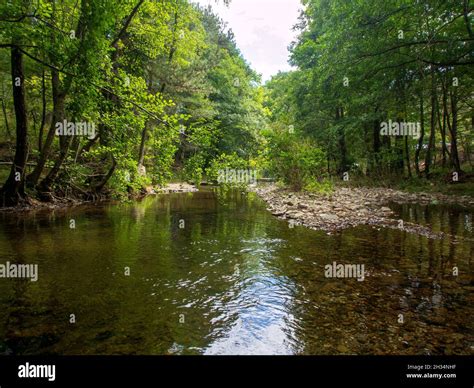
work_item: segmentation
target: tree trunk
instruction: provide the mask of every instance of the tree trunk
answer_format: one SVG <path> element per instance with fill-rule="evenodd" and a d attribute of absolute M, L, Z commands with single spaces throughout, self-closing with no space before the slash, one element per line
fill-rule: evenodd
<path fill-rule="evenodd" d="M 347 165 L 347 151 L 345 137 L 344 128 L 341 124 L 338 131 L 338 141 L 340 152 L 340 161 L 338 174 L 342 174 L 347 171 L 348 166 Z M 336 109 L 336 122 L 344 118 L 344 112 L 342 107 Z"/>
<path fill-rule="evenodd" d="M 373 122 L 373 127 L 372 131 L 373 137 L 372 142 L 373 140 L 373 153 L 371 166 L 370 171 L 371 169 L 370 174 L 373 175 L 373 172 L 378 170 L 380 160 L 380 156 L 379 155 L 381 147 L 380 132 L 380 120 L 376 118 Z M 379 111 L 378 110 L 378 107 L 376 107 L 375 112 Z"/>
<path fill-rule="evenodd" d="M 436 105 L 437 97 L 436 99 L 435 78 L 435 71 L 432 65 L 431 72 L 431 103 L 430 126 L 430 132 L 428 148 L 426 153 L 425 160 L 425 169 L 424 173 L 426 178 L 429 178 L 431 163 L 432 165 L 432 154 L 434 150 L 435 146 L 435 137 L 436 115 Z"/>
<path fill-rule="evenodd" d="M 138 166 L 143 165 L 144 161 L 145 151 L 145 147 L 147 135 L 147 122 L 145 122 L 141 137 L 141 141 L 140 145 L 138 161 Z"/>
<path fill-rule="evenodd" d="M 410 162 L 410 154 L 409 149 L 408 136 L 405 136 L 404 142 L 405 150 L 405 161 L 407 168 L 408 177 L 411 178 L 412 178 L 412 174 Z"/>
<path fill-rule="evenodd" d="M 457 106 L 457 98 L 455 92 L 451 92 L 451 102 L 452 120 L 452 124 L 450 129 L 451 137 L 451 156 L 452 164 L 454 168 L 458 173 L 462 172 L 458 153 L 457 140 L 457 119 L 458 115 Z"/>
<path fill-rule="evenodd" d="M 440 130 L 442 145 L 442 167 L 445 168 L 446 166 L 447 156 L 449 153 L 446 143 L 446 112 L 444 108 L 445 104 L 443 104 L 443 109 L 442 120 L 441 117 L 441 111 L 440 104 L 438 101 L 437 105 L 437 109 L 438 123 Z M 443 91 L 442 102 L 445 98 L 445 92 L 443 87 Z"/>
<path fill-rule="evenodd" d="M 420 153 L 423 146 L 424 132 L 425 134 L 424 127 L 424 113 L 423 98 L 423 94 L 421 90 L 420 92 L 420 124 L 421 128 L 420 135 L 415 153 L 415 169 L 418 177 L 420 177 L 421 173 L 420 172 L 419 163 Z"/>
<path fill-rule="evenodd" d="M 56 179 L 59 173 L 60 169 L 66 158 L 71 144 L 74 136 L 62 136 L 60 139 L 60 153 L 58 158 L 57 158 L 53 167 L 48 174 L 39 185 L 39 190 L 44 194 L 48 193 L 51 189 L 51 185 Z"/>
<path fill-rule="evenodd" d="M 112 164 L 108 172 L 100 182 L 94 187 L 94 191 L 97 193 L 100 193 L 110 178 L 113 174 L 116 168 L 117 164 L 115 159 L 112 153 L 110 153 L 111 158 L 112 160 Z"/>
<path fill-rule="evenodd" d="M 469 37 L 472 38 L 474 37 L 474 34 L 471 27 L 471 23 L 472 23 L 469 17 L 470 9 L 469 4 L 469 0 L 464 0 L 463 3 L 463 14 L 466 27 L 467 30 L 469 34 Z"/>
<path fill-rule="evenodd" d="M 2 98 L 2 112 L 3 112 L 6 129 L 7 136 L 10 137 L 11 137 L 10 129 L 8 119 L 5 102 L 4 98 Z"/>
<path fill-rule="evenodd" d="M 28 155 L 28 132 L 27 114 L 24 85 L 23 56 L 18 47 L 14 45 L 11 49 L 11 65 L 14 107 L 16 120 L 16 147 L 14 161 L 8 178 L 0 193 L 1 202 L 2 206 L 17 206 L 26 200 L 25 190 L 24 192 L 25 171 Z"/>
<path fill-rule="evenodd" d="M 30 175 L 27 176 L 27 185 L 30 187 L 35 187 L 40 177 L 50 153 L 55 134 L 55 126 L 57 122 L 62 122 L 64 118 L 64 105 L 65 95 L 60 93 L 60 85 L 59 74 L 56 70 L 52 70 L 52 75 L 51 79 L 52 85 L 53 109 L 53 114 L 51 123 L 46 140 L 43 146 L 37 165 Z"/>
<path fill-rule="evenodd" d="M 44 128 L 46 119 L 46 93 L 45 76 L 45 72 L 43 67 L 42 76 L 42 115 L 40 127 L 39 131 L 38 144 L 38 149 L 41 154 L 42 149 L 43 139 Z"/>

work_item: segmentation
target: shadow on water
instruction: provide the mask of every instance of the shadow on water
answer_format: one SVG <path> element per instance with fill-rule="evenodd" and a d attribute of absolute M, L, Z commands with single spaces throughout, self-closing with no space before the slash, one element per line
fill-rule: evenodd
<path fill-rule="evenodd" d="M 363 226 L 330 235 L 300 227 L 292 228 L 266 211 L 264 203 L 251 193 L 210 189 L 196 193 L 164 195 L 131 204 L 94 206 L 58 212 L 41 212 L 24 215 L 3 214 L 0 220 L 0 263 L 34 263 L 39 265 L 39 279 L 36 283 L 23 279 L 0 279 L 0 353 L 13 354 L 474 354 L 472 259 L 474 255 L 473 211 L 449 206 L 391 205 L 401 219 L 427 225 L 448 235 L 444 240 L 433 240 L 401 231 Z M 324 265 L 334 263 L 365 264 L 365 281 L 324 277 Z M 70 218 L 75 220 L 75 229 L 70 228 Z M 459 276 L 453 276 L 453 267 L 458 268 Z M 72 313 L 77 322 L 70 323 Z M 131 276 L 124 274 L 128 266 Z"/>

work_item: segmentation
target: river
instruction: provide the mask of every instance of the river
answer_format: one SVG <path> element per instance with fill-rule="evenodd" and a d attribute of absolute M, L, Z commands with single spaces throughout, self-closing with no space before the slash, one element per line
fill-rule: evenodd
<path fill-rule="evenodd" d="M 447 233 L 448 237 L 436 240 L 398 230 L 362 226 L 331 234 L 289 224 L 272 216 L 254 193 L 211 188 L 195 193 L 162 195 L 131 203 L 100 204 L 53 211 L 0 214 L 0 262 L 38 264 L 38 281 L 0 278 L 0 353 L 24 355 L 43 354 L 79 355 L 97 354 L 474 354 L 473 209 L 440 205 L 426 206 L 388 204 L 401 219 L 431 226 L 434 230 Z M 325 265 L 333 263 L 365 264 L 365 280 L 325 278 Z"/>

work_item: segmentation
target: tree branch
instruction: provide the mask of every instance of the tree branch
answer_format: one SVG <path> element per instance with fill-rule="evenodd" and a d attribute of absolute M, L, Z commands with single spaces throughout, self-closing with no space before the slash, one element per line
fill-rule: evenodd
<path fill-rule="evenodd" d="M 112 40 L 111 46 L 115 47 L 119 40 L 122 38 L 126 31 L 134 16 L 138 11 L 139 7 L 143 4 L 144 0 L 140 0 L 129 15 L 125 21 L 121 29 L 118 34 L 113 41 Z"/>

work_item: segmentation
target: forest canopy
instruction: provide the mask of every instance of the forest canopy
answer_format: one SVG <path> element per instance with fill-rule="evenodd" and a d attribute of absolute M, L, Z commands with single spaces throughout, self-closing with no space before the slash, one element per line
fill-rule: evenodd
<path fill-rule="evenodd" d="M 0 70 L 2 119 L 0 123 L 0 152 L 1 206 L 17 206 L 36 198 L 45 202 L 77 197 L 88 201 L 105 197 L 127 197 L 173 180 L 186 180 L 199 185 L 203 180 L 214 181 L 220 170 L 232 167 L 257 169 L 260 177 L 272 177 L 295 189 L 328 190 L 334 181 L 354 176 L 380 183 L 382 179 L 396 180 L 464 182 L 472 177 L 474 130 L 472 95 L 474 52 L 473 48 L 472 9 L 467 0 L 390 0 L 386 1 L 302 0 L 297 39 L 290 48 L 290 60 L 295 70 L 277 74 L 264 84 L 240 52 L 231 29 L 211 10 L 184 0 L 62 0 L 9 0 L 0 4 Z"/>

